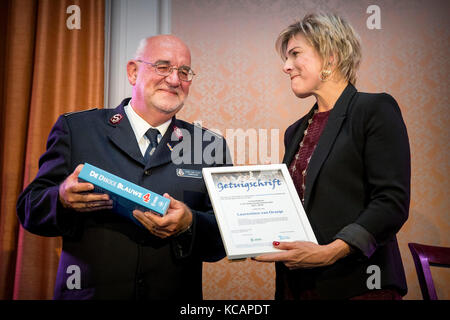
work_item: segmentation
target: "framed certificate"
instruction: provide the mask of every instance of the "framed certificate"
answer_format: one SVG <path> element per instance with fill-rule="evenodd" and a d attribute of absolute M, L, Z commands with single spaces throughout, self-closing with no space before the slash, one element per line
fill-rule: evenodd
<path fill-rule="evenodd" d="M 213 207 L 227 255 L 228 259 L 241 259 L 267 253 L 277 252 L 281 251 L 273 247 L 273 241 L 309 241 L 317 243 L 317 241 L 285 164 L 273 164 L 271 165 L 262 165 L 203 168 L 203 175 Z"/>

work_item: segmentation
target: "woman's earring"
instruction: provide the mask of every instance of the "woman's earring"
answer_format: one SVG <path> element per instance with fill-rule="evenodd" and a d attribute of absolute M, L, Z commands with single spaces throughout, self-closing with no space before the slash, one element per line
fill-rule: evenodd
<path fill-rule="evenodd" d="M 319 79 L 323 82 L 327 81 L 330 76 L 332 72 L 332 70 L 330 69 L 325 69 L 327 70 L 322 70 L 319 75 Z"/>

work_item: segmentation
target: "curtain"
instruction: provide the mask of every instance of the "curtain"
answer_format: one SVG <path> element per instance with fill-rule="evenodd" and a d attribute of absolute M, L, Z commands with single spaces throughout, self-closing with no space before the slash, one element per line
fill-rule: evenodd
<path fill-rule="evenodd" d="M 38 170 L 38 159 L 45 149 L 46 140 L 52 126 L 61 113 L 103 107 L 104 45 L 104 0 L 2 0 L 0 6 L 0 34 L 4 40 L 0 41 L 0 143 L 1 147 L 0 160 L 0 299 L 51 299 L 61 247 L 61 239 L 40 237 L 29 233 L 20 227 L 16 214 L 16 202 L 19 194 L 34 178 Z"/>

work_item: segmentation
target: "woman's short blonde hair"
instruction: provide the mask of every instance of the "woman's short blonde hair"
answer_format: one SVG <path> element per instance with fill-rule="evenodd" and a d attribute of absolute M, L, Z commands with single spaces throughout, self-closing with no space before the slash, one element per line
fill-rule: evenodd
<path fill-rule="evenodd" d="M 321 13 L 319 14 L 308 14 L 300 21 L 293 23 L 280 33 L 276 41 L 276 48 L 282 57 L 286 60 L 286 50 L 289 40 L 297 34 L 303 34 L 305 37 L 315 49 L 324 62 L 324 68 L 332 55 L 334 55 L 336 68 L 344 78 L 354 85 L 356 82 L 356 73 L 361 61 L 361 50 L 360 39 L 356 32 L 346 20 L 334 14 L 327 14 Z"/>

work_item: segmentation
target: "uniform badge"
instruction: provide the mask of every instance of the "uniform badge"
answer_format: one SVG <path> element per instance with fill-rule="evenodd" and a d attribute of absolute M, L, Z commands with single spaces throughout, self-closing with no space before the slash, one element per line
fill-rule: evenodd
<path fill-rule="evenodd" d="M 198 170 L 187 169 L 177 168 L 176 171 L 177 176 L 180 177 L 191 178 L 195 178 L 202 179 L 202 171 Z"/>
<path fill-rule="evenodd" d="M 119 123 L 123 119 L 123 115 L 119 113 L 114 115 L 109 119 L 111 120 L 109 120 L 111 124 L 115 125 Z"/>

